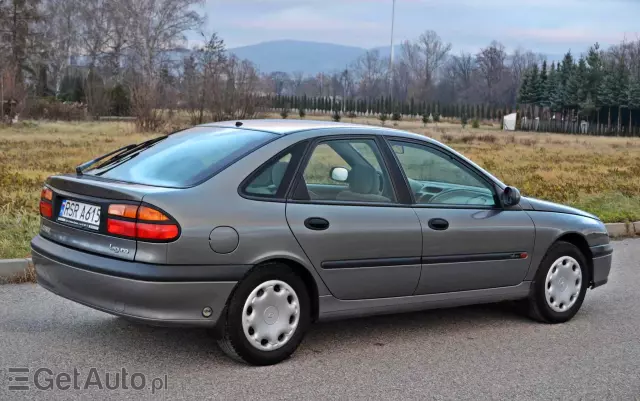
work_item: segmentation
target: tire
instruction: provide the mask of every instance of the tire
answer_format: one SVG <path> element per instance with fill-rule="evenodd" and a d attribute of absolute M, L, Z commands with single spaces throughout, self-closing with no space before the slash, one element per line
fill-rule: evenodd
<path fill-rule="evenodd" d="M 311 313 L 309 293 L 302 279 L 289 267 L 280 263 L 269 263 L 255 268 L 239 283 L 228 303 L 222 337 L 218 342 L 219 346 L 228 356 L 237 361 L 259 366 L 276 364 L 288 358 L 295 352 L 302 340 L 311 322 Z M 267 331 L 271 330 L 277 331 L 279 327 L 283 332 L 277 336 Z M 251 317 L 253 323 L 248 323 Z M 258 337 L 265 334 L 262 339 Z"/>
<path fill-rule="evenodd" d="M 542 322 L 552 324 L 563 323 L 572 319 L 579 310 L 584 300 L 590 281 L 588 265 L 585 257 L 578 247 L 568 242 L 558 241 L 551 246 L 541 263 L 533 282 L 530 296 L 526 302 L 528 309 L 528 314 L 532 319 Z M 579 266 L 574 266 L 576 261 Z M 555 268 L 554 272 L 549 272 Z M 575 283 L 579 282 L 579 286 Z"/>

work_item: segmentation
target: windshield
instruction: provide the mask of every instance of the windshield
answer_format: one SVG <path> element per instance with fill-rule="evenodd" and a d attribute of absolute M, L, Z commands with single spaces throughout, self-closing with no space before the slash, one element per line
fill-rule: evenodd
<path fill-rule="evenodd" d="M 112 163 L 84 173 L 115 180 L 157 186 L 183 188 L 195 185 L 219 172 L 227 166 L 271 140 L 276 138 L 277 134 L 231 128 L 201 127 L 195 127 L 172 135 L 161 141 Z"/>

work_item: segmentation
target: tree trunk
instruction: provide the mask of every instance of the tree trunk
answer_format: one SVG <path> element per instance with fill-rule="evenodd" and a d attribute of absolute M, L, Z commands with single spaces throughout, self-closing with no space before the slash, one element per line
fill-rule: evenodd
<path fill-rule="evenodd" d="M 619 136 L 621 132 L 622 124 L 621 126 L 622 121 L 622 117 L 621 112 L 622 109 L 620 105 L 618 108 L 618 121 L 617 136 Z"/>
<path fill-rule="evenodd" d="M 608 119 L 607 132 L 610 133 L 611 131 L 611 108 L 609 105 L 608 110 Z"/>
<path fill-rule="evenodd" d="M 629 107 L 629 126 L 628 128 L 629 136 L 633 136 L 632 125 L 632 111 Z"/>

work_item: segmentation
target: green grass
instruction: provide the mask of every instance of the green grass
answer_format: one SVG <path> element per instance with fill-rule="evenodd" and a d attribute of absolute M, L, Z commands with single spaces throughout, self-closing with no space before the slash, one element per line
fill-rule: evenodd
<path fill-rule="evenodd" d="M 7 258 L 7 259 L 28 257 L 30 254 L 30 240 L 36 235 L 39 230 L 39 216 L 31 212 L 10 210 L 7 206 L 0 209 L 0 258 Z"/>
<path fill-rule="evenodd" d="M 569 205 L 589 212 L 596 215 L 606 222 L 631 222 L 640 221 L 640 197 L 626 196 L 620 193 L 610 193 L 587 195 L 583 195 L 576 200 L 568 202 Z"/>

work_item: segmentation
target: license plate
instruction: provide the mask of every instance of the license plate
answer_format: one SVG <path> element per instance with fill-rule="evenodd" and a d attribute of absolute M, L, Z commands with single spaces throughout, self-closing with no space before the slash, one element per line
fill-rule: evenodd
<path fill-rule="evenodd" d="M 100 206 L 93 205 L 70 200 L 63 200 L 60 209 L 57 221 L 79 227 L 95 230 L 99 230 L 100 226 Z"/>

